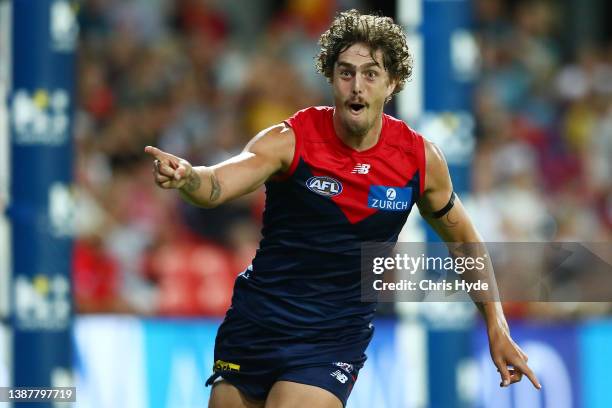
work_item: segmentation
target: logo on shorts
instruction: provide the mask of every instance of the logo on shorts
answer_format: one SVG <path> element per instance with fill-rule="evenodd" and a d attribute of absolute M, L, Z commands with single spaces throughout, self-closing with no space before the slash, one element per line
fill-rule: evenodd
<path fill-rule="evenodd" d="M 220 360 L 216 360 L 214 364 L 213 370 L 216 372 L 221 371 L 240 371 L 240 365 Z"/>
<path fill-rule="evenodd" d="M 342 362 L 335 362 L 334 365 L 340 368 L 349 373 L 352 373 L 354 369 L 353 365 L 348 363 Z"/>
<path fill-rule="evenodd" d="M 343 384 L 347 382 L 348 380 L 348 376 L 344 374 L 339 370 L 334 371 L 336 372 L 331 373 L 331 376 L 336 378 L 339 382 Z"/>
<path fill-rule="evenodd" d="M 341 193 L 343 188 L 341 183 L 335 179 L 330 177 L 324 176 L 320 176 L 318 177 L 310 177 L 306 182 L 306 186 L 312 191 L 320 195 L 328 197 L 332 197 L 337 195 Z"/>

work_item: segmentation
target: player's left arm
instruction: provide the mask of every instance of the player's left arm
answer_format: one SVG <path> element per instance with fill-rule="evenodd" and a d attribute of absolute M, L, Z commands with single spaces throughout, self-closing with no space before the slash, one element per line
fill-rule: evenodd
<path fill-rule="evenodd" d="M 459 198 L 455 195 L 446 162 L 442 153 L 436 145 L 424 139 L 426 162 L 425 187 L 422 195 L 417 203 L 420 213 L 445 243 L 482 243 L 482 239 L 468 215 Z M 481 301 L 474 299 L 476 305 L 482 314 L 486 323 L 492 360 L 497 367 L 502 379 L 501 386 L 507 386 L 521 380 L 523 374 L 527 375 L 535 387 L 540 389 L 541 385 L 527 363 L 527 356 L 512 339 L 500 302 L 496 301 Z M 491 267 L 490 273 L 494 274 Z"/>

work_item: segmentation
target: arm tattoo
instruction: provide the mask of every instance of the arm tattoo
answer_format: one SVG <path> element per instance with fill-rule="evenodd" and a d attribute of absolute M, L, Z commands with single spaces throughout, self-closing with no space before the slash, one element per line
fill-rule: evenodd
<path fill-rule="evenodd" d="M 211 184 L 210 201 L 213 202 L 219 199 L 219 198 L 221 194 L 221 187 L 214 173 L 211 173 L 210 178 Z"/>
<path fill-rule="evenodd" d="M 451 220 L 450 214 L 446 214 L 442 219 L 444 224 L 448 227 L 450 228 L 455 227 L 459 224 L 459 221 L 455 221 Z"/>
<path fill-rule="evenodd" d="M 456 193 L 452 190 L 448 203 L 441 209 L 432 213 L 431 216 L 435 219 L 439 219 L 443 222 L 446 227 L 456 227 L 459 222 L 451 220 L 450 216 L 450 212 L 454 206 L 455 203 Z"/>
<path fill-rule="evenodd" d="M 201 180 L 199 175 L 194 171 L 190 174 L 190 175 L 185 185 L 184 184 L 184 188 L 187 192 L 192 193 L 198 190 L 201 184 Z"/>

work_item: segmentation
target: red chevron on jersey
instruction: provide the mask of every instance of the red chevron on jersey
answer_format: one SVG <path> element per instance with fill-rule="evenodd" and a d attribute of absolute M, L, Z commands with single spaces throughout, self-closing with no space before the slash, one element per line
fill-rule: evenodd
<path fill-rule="evenodd" d="M 314 178 L 306 183 L 308 188 L 315 194 L 325 195 L 335 203 L 350 222 L 354 224 L 380 211 L 398 209 L 397 205 L 388 201 L 382 205 L 376 205 L 371 196 L 372 189 L 384 187 L 382 194 L 386 191 L 390 200 L 394 200 L 397 193 L 402 191 L 417 174 L 418 176 L 418 196 L 423 192 L 425 169 L 424 143 L 422 137 L 403 122 L 388 115 L 383 115 L 383 124 L 379 140 L 376 145 L 367 150 L 359 152 L 348 146 L 336 135 L 333 125 L 333 117 L 334 109 L 330 107 L 313 107 L 300 111 L 286 121 L 293 129 L 296 136 L 296 151 L 292 171 L 300 159 L 306 164 Z"/>

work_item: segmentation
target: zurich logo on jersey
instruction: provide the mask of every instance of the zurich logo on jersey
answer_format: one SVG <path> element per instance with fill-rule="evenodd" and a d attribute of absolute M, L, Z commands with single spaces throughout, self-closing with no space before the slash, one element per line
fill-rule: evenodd
<path fill-rule="evenodd" d="M 368 207 L 386 211 L 405 211 L 410 210 L 412 203 L 412 188 L 410 187 L 371 186 L 368 197 Z"/>
<path fill-rule="evenodd" d="M 332 197 L 337 195 L 341 193 L 343 188 L 341 183 L 333 178 L 325 176 L 320 176 L 316 177 L 310 177 L 306 182 L 306 186 L 312 191 L 320 195 L 328 197 Z"/>

